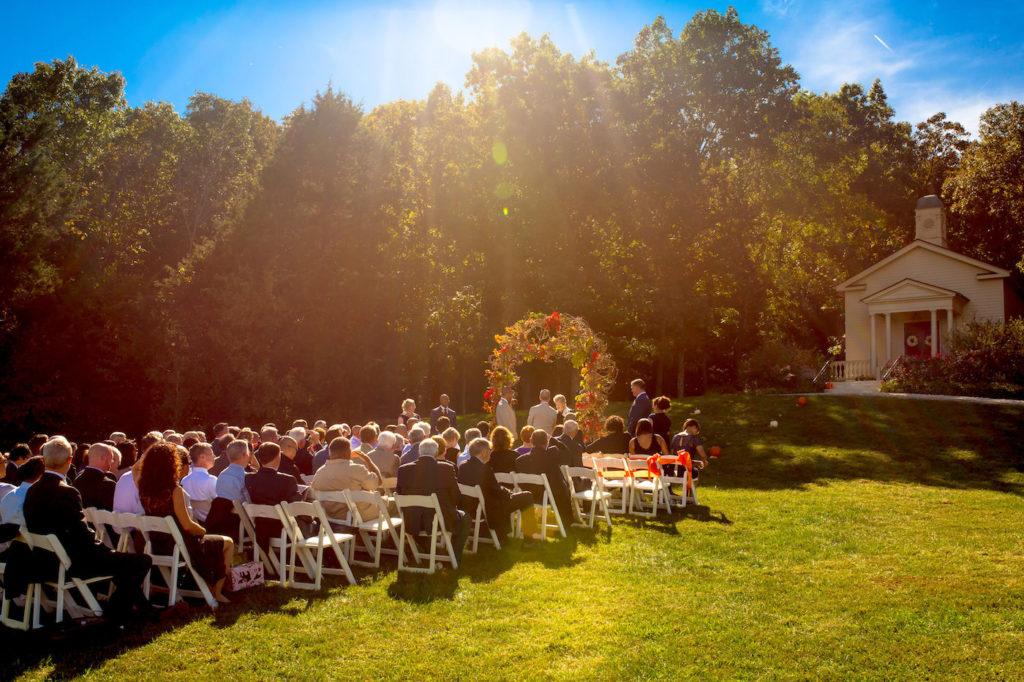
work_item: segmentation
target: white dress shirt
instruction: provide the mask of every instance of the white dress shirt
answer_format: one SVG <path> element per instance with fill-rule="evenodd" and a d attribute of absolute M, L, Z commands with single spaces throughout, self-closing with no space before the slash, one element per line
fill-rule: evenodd
<path fill-rule="evenodd" d="M 25 526 L 25 519 L 23 513 L 23 507 L 27 490 L 32 484 L 28 482 L 23 482 L 13 491 L 4 496 L 0 503 L 0 523 L 11 523 Z"/>
<path fill-rule="evenodd" d="M 210 474 L 207 469 L 200 467 L 193 467 L 191 472 L 182 479 L 181 484 L 191 503 L 211 501 L 217 496 L 217 477 Z M 205 521 L 209 511 L 208 505 L 192 505 L 197 521 Z"/>
<path fill-rule="evenodd" d="M 117 482 L 115 487 L 113 505 L 113 511 L 118 512 L 140 514 L 146 514 L 142 507 L 137 486 L 133 478 L 133 471 L 130 469 L 123 474 Z"/>

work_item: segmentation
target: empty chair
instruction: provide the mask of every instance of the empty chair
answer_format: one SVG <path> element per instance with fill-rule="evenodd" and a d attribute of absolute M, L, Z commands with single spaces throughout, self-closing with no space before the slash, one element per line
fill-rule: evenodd
<path fill-rule="evenodd" d="M 323 574 L 344 575 L 350 584 L 355 584 L 355 580 L 348 563 L 344 546 L 354 541 L 354 535 L 334 531 L 319 501 L 307 502 L 281 502 L 277 507 L 290 544 L 290 556 L 287 568 L 286 586 L 298 588 L 320 590 Z M 316 522 L 317 532 L 309 537 L 305 537 L 297 517 L 311 517 Z M 311 580 L 309 582 L 297 581 L 295 577 L 297 565 L 296 558 L 302 561 L 303 570 Z M 331 550 L 340 567 L 338 568 L 324 566 L 325 551 Z"/>
<path fill-rule="evenodd" d="M 662 493 L 661 489 L 662 483 L 660 474 L 651 476 L 647 460 L 640 458 L 633 458 L 625 460 L 630 470 L 630 488 L 629 513 L 636 516 L 651 517 L 656 516 Z M 645 509 L 645 505 L 649 502 L 651 509 L 648 513 Z"/>
<path fill-rule="evenodd" d="M 577 478 L 589 479 L 592 484 L 590 489 L 572 492 L 572 502 L 574 513 L 589 527 L 593 527 L 599 510 L 603 512 L 605 521 L 608 527 L 611 528 L 611 520 L 608 502 L 612 496 L 605 490 L 601 477 L 592 469 L 584 467 L 570 467 L 563 465 L 562 470 L 567 481 Z"/>
<path fill-rule="evenodd" d="M 619 506 L 610 509 L 611 513 L 624 514 L 628 511 L 631 492 L 630 468 L 623 456 L 599 456 L 593 458 L 593 468 L 601 479 L 606 492 L 610 494 L 609 501 L 619 500 Z"/>

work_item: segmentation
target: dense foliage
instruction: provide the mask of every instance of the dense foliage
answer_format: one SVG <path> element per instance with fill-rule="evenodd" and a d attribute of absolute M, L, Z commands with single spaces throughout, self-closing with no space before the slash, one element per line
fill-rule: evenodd
<path fill-rule="evenodd" d="M 968 253 L 1013 266 L 1021 254 L 1021 106 L 1004 104 L 986 113 L 978 142 L 940 113 L 915 127 L 896 121 L 881 85 L 847 84 L 834 93 L 808 93 L 762 31 L 730 12 L 699 12 L 678 35 L 660 18 L 637 34 L 633 47 L 613 64 L 561 52 L 548 37 L 519 36 L 508 48 L 478 52 L 461 94 L 440 83 L 424 101 L 394 101 L 366 113 L 347 96 L 329 88 L 277 124 L 251 105 L 197 92 L 182 115 L 164 102 L 128 107 L 121 78 L 59 59 L 11 78 L 0 104 L 0 435 L 55 429 L 84 435 L 210 420 L 389 415 L 407 394 L 425 403 L 442 390 L 454 394 L 456 407 L 475 409 L 485 389 L 484 371 L 494 335 L 532 310 L 558 310 L 584 318 L 607 343 L 625 376 L 647 376 L 653 392 L 673 395 L 744 384 L 740 363 L 769 340 L 820 353 L 841 334 L 841 307 L 833 285 L 910 240 L 915 198 L 945 185 L 951 207 L 952 241 Z"/>
<path fill-rule="evenodd" d="M 976 396 L 984 397 L 1024 399 L 1024 319 L 1016 318 L 1004 323 L 971 323 L 954 334 L 950 353 L 936 356 L 905 357 L 894 369 L 890 378 L 883 385 L 884 389 L 892 392 Z"/>

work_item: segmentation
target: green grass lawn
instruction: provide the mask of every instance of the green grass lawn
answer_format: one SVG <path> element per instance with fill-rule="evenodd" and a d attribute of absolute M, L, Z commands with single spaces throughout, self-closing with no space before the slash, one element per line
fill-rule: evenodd
<path fill-rule="evenodd" d="M 251 591 L 215 614 L 195 605 L 186 616 L 118 635 L 102 628 L 59 638 L 1 632 L 5 677 L 179 678 L 183 679 L 350 678 L 714 678 L 1021 679 L 1024 675 L 1024 555 L 1021 550 L 1023 409 L 1009 407 L 834 396 L 812 397 L 804 408 L 788 397 L 725 395 L 688 400 L 674 406 L 674 424 L 700 408 L 706 445 L 720 445 L 724 455 L 705 472 L 699 492 L 702 508 L 649 522 L 615 517 L 612 532 L 571 531 L 569 539 L 531 547 L 512 541 L 506 550 L 467 557 L 462 571 L 431 576 L 357 573 L 361 584 L 352 587 L 333 582 L 319 594 L 268 587 Z"/>

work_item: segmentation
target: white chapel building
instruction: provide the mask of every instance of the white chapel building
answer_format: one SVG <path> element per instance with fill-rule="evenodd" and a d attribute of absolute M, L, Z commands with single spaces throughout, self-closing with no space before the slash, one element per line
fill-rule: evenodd
<path fill-rule="evenodd" d="M 845 378 L 880 377 L 880 368 L 901 356 L 943 353 L 948 346 L 950 335 L 958 326 L 976 320 L 1002 321 L 1024 313 L 1024 304 L 1011 283 L 1009 271 L 948 249 L 946 219 L 941 199 L 929 194 L 917 202 L 915 213 L 916 228 L 915 239 L 905 247 L 842 283 L 836 289 L 845 296 L 846 360 L 844 370 Z"/>

